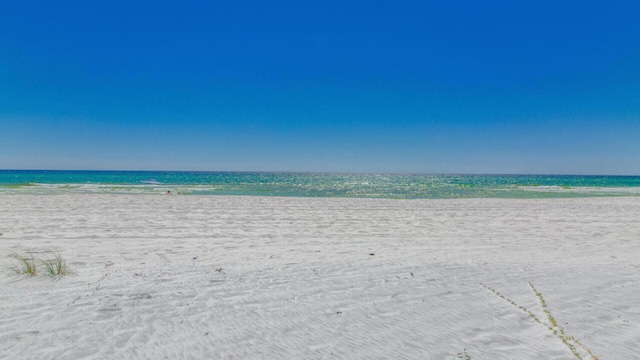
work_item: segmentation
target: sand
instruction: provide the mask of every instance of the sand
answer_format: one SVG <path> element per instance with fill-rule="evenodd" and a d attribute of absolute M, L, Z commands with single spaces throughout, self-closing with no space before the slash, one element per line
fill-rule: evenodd
<path fill-rule="evenodd" d="M 0 359 L 457 359 L 467 355 L 472 359 L 576 359 L 593 359 L 640 359 L 640 197 L 524 200 L 502 199 L 408 200 L 139 195 L 1 195 L 0 200 Z M 58 252 L 76 274 L 56 279 L 42 272 L 35 276 L 16 275 L 9 269 L 18 262 L 9 256 L 14 253 L 45 259 Z"/>

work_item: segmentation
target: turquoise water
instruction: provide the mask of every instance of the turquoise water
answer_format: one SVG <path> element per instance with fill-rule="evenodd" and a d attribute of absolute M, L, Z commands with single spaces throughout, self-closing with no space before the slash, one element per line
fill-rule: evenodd
<path fill-rule="evenodd" d="M 574 176 L 530 175 L 442 175 L 292 173 L 210 172 L 162 172 L 140 171 L 50 171 L 0 170 L 0 194 L 114 193 L 135 194 L 164 194 L 169 191 L 186 195 L 231 195 L 376 198 L 415 199 L 430 198 L 437 199 L 452 198 L 541 198 L 609 196 L 640 196 L 640 176 Z"/>

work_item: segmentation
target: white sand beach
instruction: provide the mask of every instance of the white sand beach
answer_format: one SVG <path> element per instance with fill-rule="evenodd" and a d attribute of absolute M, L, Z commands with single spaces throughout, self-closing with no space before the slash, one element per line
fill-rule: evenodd
<path fill-rule="evenodd" d="M 0 359 L 457 359 L 468 355 L 470 359 L 640 359 L 640 197 L 525 200 L 505 199 L 413 200 L 142 195 L 2 195 L 0 203 Z M 46 259 L 58 252 L 76 274 L 55 279 L 41 271 L 36 276 L 16 275 L 10 268 L 18 263 L 11 254 Z"/>

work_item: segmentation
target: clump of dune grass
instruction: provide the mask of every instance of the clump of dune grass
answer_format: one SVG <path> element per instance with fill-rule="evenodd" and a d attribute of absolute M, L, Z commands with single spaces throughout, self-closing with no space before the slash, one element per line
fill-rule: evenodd
<path fill-rule="evenodd" d="M 12 257 L 18 261 L 18 265 L 13 266 L 12 269 L 16 274 L 34 276 L 37 274 L 37 260 L 32 257 L 25 257 L 18 254 L 13 254 Z"/>
<path fill-rule="evenodd" d="M 61 257 L 60 253 L 56 253 L 53 258 L 50 258 L 42 261 L 46 272 L 50 275 L 56 277 L 60 277 L 73 274 L 73 271 L 68 267 L 65 259 Z"/>
<path fill-rule="evenodd" d="M 53 258 L 41 259 L 29 256 L 23 256 L 19 254 L 10 255 L 19 263 L 11 268 L 16 274 L 22 275 L 35 276 L 40 273 L 38 269 L 42 268 L 44 273 L 56 278 L 74 274 L 74 273 L 68 266 L 66 261 L 59 253 L 55 253 Z M 42 267 L 38 266 L 42 264 Z"/>

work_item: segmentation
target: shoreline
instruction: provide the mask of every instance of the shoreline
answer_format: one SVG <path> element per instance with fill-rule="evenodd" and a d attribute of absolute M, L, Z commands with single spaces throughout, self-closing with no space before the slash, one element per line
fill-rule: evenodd
<path fill-rule="evenodd" d="M 640 295 L 640 243 L 640 204 L 635 197 L 607 197 L 538 199 L 389 199 L 228 196 L 172 196 L 101 194 L 44 196 L 0 194 L 0 240 L 3 244 L 0 262 L 0 358 L 52 358 L 56 357 L 119 358 L 343 358 L 453 359 L 464 350 L 473 358 L 527 358 L 572 359 L 572 350 L 547 328 L 505 298 L 534 313 L 542 323 L 550 322 L 529 283 L 533 284 L 567 334 L 581 341 L 576 349 L 584 359 L 591 358 L 585 347 L 602 359 L 632 358 L 639 353 L 640 309 L 634 300 Z M 13 265 L 12 252 L 43 257 L 58 251 L 75 273 L 55 281 L 42 274 L 32 278 L 13 275 L 5 270 Z"/>

